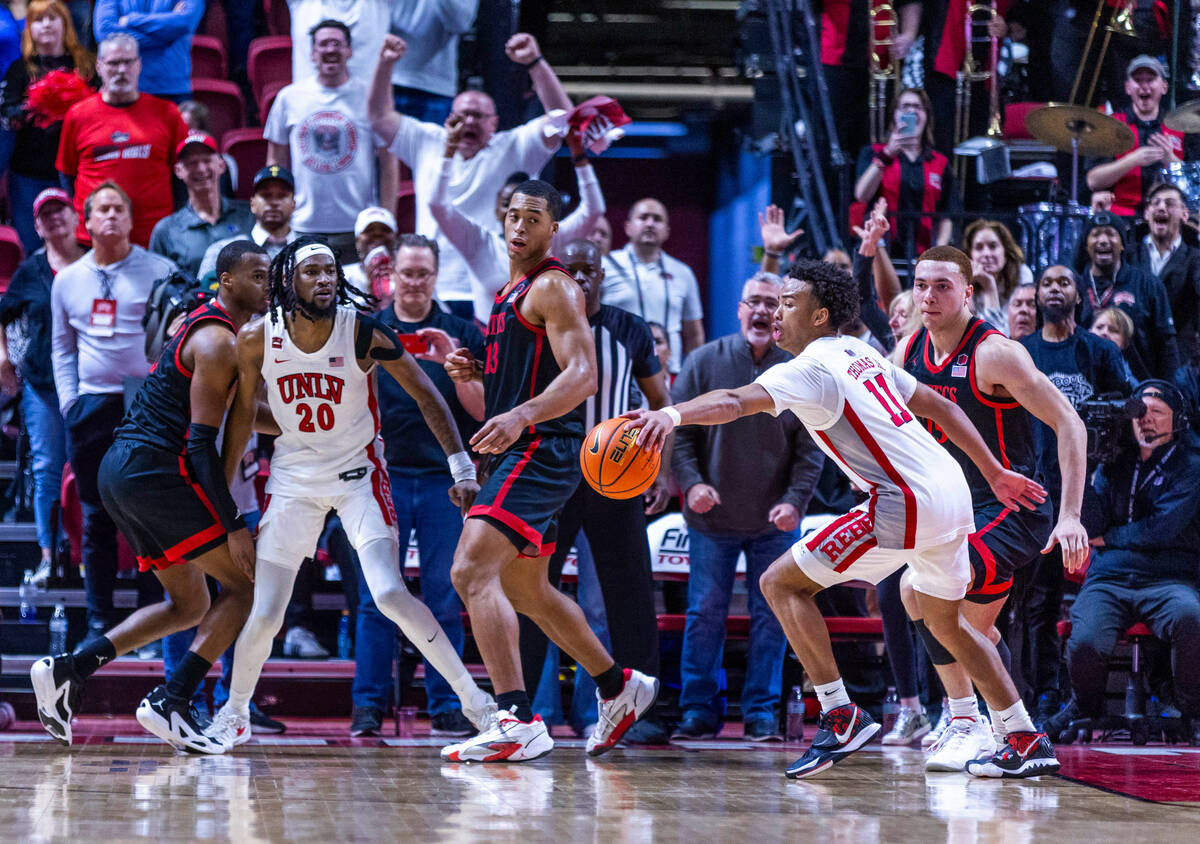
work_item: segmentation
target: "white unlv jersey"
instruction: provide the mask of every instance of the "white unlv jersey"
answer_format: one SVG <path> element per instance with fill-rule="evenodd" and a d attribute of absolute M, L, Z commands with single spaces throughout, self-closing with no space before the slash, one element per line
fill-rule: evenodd
<path fill-rule="evenodd" d="M 795 359 L 772 367 L 757 379 L 775 401 L 775 415 L 789 409 L 803 422 L 817 443 L 861 491 L 870 494 L 868 508 L 880 548 L 907 549 L 950 541 L 956 534 L 974 529 L 970 493 L 960 467 L 946 449 L 939 445 L 904 403 L 916 391 L 917 381 L 857 338 L 840 336 L 815 340 Z"/>
<path fill-rule="evenodd" d="M 305 353 L 292 342 L 282 317 L 274 323 L 269 316 L 264 319 L 266 340 L 262 370 L 271 411 L 282 433 L 276 440 L 266 492 L 302 496 L 332 496 L 347 491 L 348 483 L 363 478 L 383 466 L 374 371 L 364 372 L 357 362 L 355 348 L 357 317 L 353 308 L 338 308 L 329 340 L 317 352 Z"/>

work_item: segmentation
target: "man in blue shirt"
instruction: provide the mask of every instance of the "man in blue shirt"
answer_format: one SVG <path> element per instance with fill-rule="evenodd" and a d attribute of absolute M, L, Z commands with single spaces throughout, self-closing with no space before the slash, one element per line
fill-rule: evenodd
<path fill-rule="evenodd" d="M 118 32 L 127 32 L 138 41 L 142 62 L 142 70 L 138 83 L 139 90 L 179 103 L 191 97 L 191 40 L 205 12 L 206 3 L 202 0 L 96 0 L 93 20 L 95 37 L 98 42 Z"/>

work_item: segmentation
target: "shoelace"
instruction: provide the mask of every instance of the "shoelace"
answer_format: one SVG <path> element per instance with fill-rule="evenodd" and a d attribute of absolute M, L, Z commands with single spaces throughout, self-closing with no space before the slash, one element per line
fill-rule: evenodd
<path fill-rule="evenodd" d="M 971 730 L 970 722 L 964 723 L 961 727 L 955 725 L 953 719 L 935 743 L 930 747 L 928 752 L 931 755 L 939 751 L 944 747 L 954 743 L 960 743 L 969 737 Z"/>

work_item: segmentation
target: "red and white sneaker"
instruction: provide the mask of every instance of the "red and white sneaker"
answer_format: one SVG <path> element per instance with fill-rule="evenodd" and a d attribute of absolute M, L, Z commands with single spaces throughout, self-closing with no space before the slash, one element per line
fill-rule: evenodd
<path fill-rule="evenodd" d="M 226 703 L 217 713 L 207 731 L 208 735 L 221 742 L 228 750 L 245 743 L 251 738 L 252 733 L 249 710 L 238 712 L 230 704 Z"/>
<path fill-rule="evenodd" d="M 489 725 L 477 735 L 462 742 L 445 746 L 441 752 L 441 758 L 446 761 L 457 762 L 517 762 L 534 760 L 547 754 L 554 748 L 554 743 L 540 717 L 536 715 L 528 722 L 520 721 L 513 712 L 505 710 L 497 713 Z"/>
<path fill-rule="evenodd" d="M 614 698 L 605 701 L 597 691 L 599 716 L 597 723 L 588 739 L 586 750 L 588 756 L 598 756 L 606 752 L 616 745 L 634 723 L 652 708 L 658 694 L 659 680 L 627 667 L 624 671 L 625 681 L 622 691 Z"/>

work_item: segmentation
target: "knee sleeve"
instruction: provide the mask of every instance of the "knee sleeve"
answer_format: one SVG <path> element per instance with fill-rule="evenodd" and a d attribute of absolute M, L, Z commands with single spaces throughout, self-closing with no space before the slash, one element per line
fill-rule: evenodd
<path fill-rule="evenodd" d="M 927 627 L 922 619 L 917 619 L 914 624 L 930 656 L 932 662 L 938 666 L 954 664 L 956 660 L 948 650 L 941 644 Z"/>

